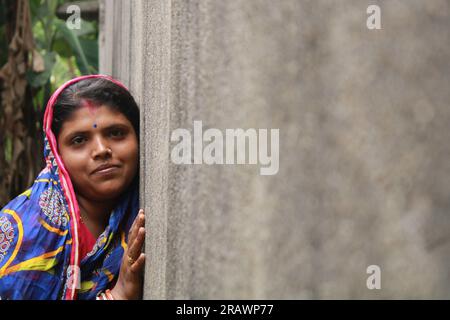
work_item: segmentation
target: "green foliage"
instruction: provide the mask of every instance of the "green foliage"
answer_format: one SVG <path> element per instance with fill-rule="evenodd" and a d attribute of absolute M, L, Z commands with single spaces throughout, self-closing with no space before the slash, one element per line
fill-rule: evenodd
<path fill-rule="evenodd" d="M 43 72 L 35 73 L 31 71 L 27 71 L 27 78 L 28 82 L 32 87 L 37 88 L 44 86 L 47 83 L 51 76 L 54 69 L 53 70 L 56 60 L 56 53 L 54 52 L 46 52 L 43 57 L 44 61 L 45 70 Z"/>
<path fill-rule="evenodd" d="M 96 73 L 98 72 L 98 22 L 89 22 L 81 19 L 81 29 L 77 29 L 73 30 L 68 28 L 65 21 L 61 20 L 56 17 L 56 8 L 68 1 L 60 0 L 30 0 L 30 5 L 32 18 L 33 32 L 36 46 L 44 61 L 44 71 L 40 72 L 29 71 L 27 77 L 29 84 L 36 89 L 35 102 L 44 105 L 49 97 L 49 93 L 54 91 L 61 84 L 74 77 L 81 75 Z"/>

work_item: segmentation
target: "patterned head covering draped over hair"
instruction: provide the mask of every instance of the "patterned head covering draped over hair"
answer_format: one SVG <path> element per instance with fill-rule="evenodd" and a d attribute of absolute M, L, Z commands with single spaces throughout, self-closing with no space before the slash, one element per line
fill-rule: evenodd
<path fill-rule="evenodd" d="M 57 89 L 48 102 L 44 117 L 44 155 L 47 165 L 40 173 L 31 187 L 8 203 L 0 212 L 0 299 L 94 299 L 99 292 L 111 287 L 117 279 L 123 254 L 126 248 L 128 231 L 138 212 L 138 179 L 122 194 L 119 203 L 110 215 L 109 224 L 97 240 L 92 250 L 80 262 L 79 251 L 79 234 L 80 212 L 71 180 L 58 152 L 56 139 L 51 128 L 55 103 L 59 95 L 64 89 L 78 81 L 91 78 L 100 78 L 107 79 L 126 89 L 124 85 L 108 76 L 100 75 L 91 75 L 74 78 Z"/>

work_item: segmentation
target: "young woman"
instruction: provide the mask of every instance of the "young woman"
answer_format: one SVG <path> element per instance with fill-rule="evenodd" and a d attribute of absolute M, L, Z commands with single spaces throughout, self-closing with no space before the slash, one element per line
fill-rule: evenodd
<path fill-rule="evenodd" d="M 0 212 L 0 299 L 140 299 L 142 290 L 142 277 L 145 255 L 141 252 L 145 236 L 144 215 L 138 204 L 139 122 L 139 111 L 135 101 L 127 89 L 118 81 L 104 75 L 92 75 L 75 78 L 63 85 L 52 96 L 47 105 L 44 117 L 44 155 L 47 165 L 40 173 L 31 187 L 6 205 Z"/>

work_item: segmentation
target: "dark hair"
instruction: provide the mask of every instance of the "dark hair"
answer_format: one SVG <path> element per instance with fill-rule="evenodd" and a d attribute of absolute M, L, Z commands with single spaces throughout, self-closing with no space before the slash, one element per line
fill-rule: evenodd
<path fill-rule="evenodd" d="M 139 136 L 139 109 L 133 97 L 128 90 L 109 80 L 102 78 L 88 78 L 77 82 L 69 86 L 62 91 L 56 101 L 53 112 L 52 130 L 56 138 L 58 137 L 63 124 L 72 114 L 76 110 L 83 105 L 85 100 L 96 105 L 105 105 L 115 109 L 125 115 L 132 125 L 138 138 Z"/>

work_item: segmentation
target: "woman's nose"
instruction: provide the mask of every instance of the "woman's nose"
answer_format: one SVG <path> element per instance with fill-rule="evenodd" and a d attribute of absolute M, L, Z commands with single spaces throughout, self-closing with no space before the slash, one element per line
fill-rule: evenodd
<path fill-rule="evenodd" d="M 107 144 L 101 137 L 98 137 L 94 139 L 93 153 L 93 157 L 94 159 L 99 158 L 103 158 L 112 156 L 111 155 L 112 151 Z"/>

